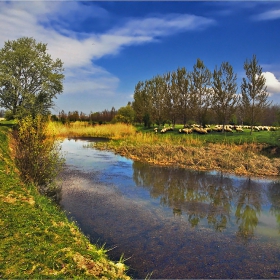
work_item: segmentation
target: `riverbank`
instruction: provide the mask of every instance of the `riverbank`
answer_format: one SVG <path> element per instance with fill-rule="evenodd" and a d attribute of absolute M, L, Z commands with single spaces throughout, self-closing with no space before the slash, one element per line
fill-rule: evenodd
<path fill-rule="evenodd" d="M 188 135 L 183 135 L 178 133 L 178 128 L 167 134 L 155 134 L 152 129 L 148 130 L 142 130 L 131 125 L 119 124 L 97 125 L 93 126 L 79 122 L 66 125 L 58 123 L 50 123 L 50 130 L 58 137 L 67 137 L 71 138 L 88 137 L 106 137 L 112 140 L 108 142 L 98 143 L 97 148 L 105 150 L 107 149 L 129 158 L 157 165 L 170 166 L 199 170 L 215 170 L 242 176 L 258 176 L 262 177 L 279 176 L 280 172 L 279 141 L 276 132 L 263 131 L 250 135 L 249 130 L 241 134 L 237 133 L 224 134 L 212 132 L 207 135 L 198 135 L 194 134 Z"/>
<path fill-rule="evenodd" d="M 108 142 L 98 143 L 97 148 L 104 150 L 112 150 L 116 153 L 135 160 L 157 165 L 177 167 L 198 170 L 215 170 L 238 175 L 267 177 L 272 176 L 279 176 L 280 168 L 280 158 L 270 158 L 259 153 L 261 146 L 254 144 L 231 145 L 210 143 L 199 146 L 195 145 L 181 144 L 176 144 L 158 141 L 152 143 L 139 142 L 135 143 L 129 139 L 116 141 L 112 140 Z"/>
<path fill-rule="evenodd" d="M 31 185 L 26 185 L 21 182 L 13 161 L 10 155 L 8 141 L 9 128 L 6 126 L 0 126 L 0 181 L 1 185 L 0 194 L 0 235 L 1 239 L 0 248 L 0 278 L 16 278 L 20 279 L 25 278 L 78 278 L 109 279 L 130 279 L 125 273 L 126 268 L 122 261 L 117 262 L 113 262 L 108 259 L 105 249 L 92 244 L 86 236 L 84 236 L 76 224 L 68 220 L 65 213 L 54 203 L 48 198 L 39 194 L 35 187 Z"/>

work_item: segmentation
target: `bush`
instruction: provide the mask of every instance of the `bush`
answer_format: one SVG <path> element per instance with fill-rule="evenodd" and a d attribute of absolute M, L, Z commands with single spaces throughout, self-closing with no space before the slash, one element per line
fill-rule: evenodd
<path fill-rule="evenodd" d="M 14 132 L 13 136 L 13 149 L 15 162 L 22 178 L 26 182 L 35 184 L 40 192 L 57 199 L 58 188 L 55 184 L 54 181 L 59 172 L 61 171 L 64 161 L 61 155 L 61 151 L 59 143 L 55 139 L 55 137 L 48 132 L 48 122 L 41 116 L 39 115 L 34 118 L 29 116 L 19 121 L 17 128 Z"/>

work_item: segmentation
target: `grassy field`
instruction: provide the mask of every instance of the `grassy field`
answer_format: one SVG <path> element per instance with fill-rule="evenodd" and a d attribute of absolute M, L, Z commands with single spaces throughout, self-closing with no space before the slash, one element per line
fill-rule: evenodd
<path fill-rule="evenodd" d="M 8 126 L 0 125 L 0 132 L 0 240 L 0 278 L 6 279 L 55 278 L 77 278 L 83 279 L 87 278 L 98 279 L 130 279 L 125 273 L 126 268 L 122 261 L 118 262 L 113 262 L 108 259 L 106 255 L 106 250 L 90 243 L 88 239 L 84 236 L 76 225 L 68 220 L 64 212 L 62 212 L 56 204 L 46 197 L 39 194 L 34 186 L 28 186 L 23 184 L 19 179 L 18 173 L 10 156 L 8 144 L 8 138 L 9 130 Z"/>
<path fill-rule="evenodd" d="M 212 132 L 205 135 L 193 133 L 188 135 L 179 133 L 179 129 L 184 127 L 181 125 L 176 125 L 173 131 L 169 131 L 163 134 L 159 132 L 156 136 L 153 128 L 148 129 L 141 126 L 135 126 L 117 123 L 118 124 L 109 124 L 92 126 L 87 123 L 80 122 L 76 122 L 65 125 L 57 122 L 51 122 L 49 125 L 50 132 L 60 137 L 107 137 L 115 140 L 130 137 L 143 141 L 143 137 L 141 135 L 141 139 L 137 139 L 137 134 L 145 134 L 146 140 L 151 142 L 155 139 L 162 142 L 169 141 L 176 143 L 190 142 L 204 144 L 210 143 L 215 144 L 237 144 L 237 145 L 253 143 L 258 144 L 264 144 L 268 146 L 280 147 L 280 130 L 276 131 L 264 131 L 254 132 L 250 136 L 250 129 L 244 129 L 244 132 L 223 133 L 219 132 Z"/>
<path fill-rule="evenodd" d="M 207 143 L 226 143 L 230 144 L 232 143 L 236 144 L 251 143 L 257 143 L 264 144 L 272 146 L 280 146 L 280 130 L 276 131 L 258 131 L 260 132 L 253 131 L 253 135 L 250 135 L 250 129 L 244 129 L 244 132 L 234 132 L 232 133 L 228 132 L 224 133 L 211 131 L 213 132 L 205 134 L 197 134 L 193 133 L 188 135 L 179 133 L 179 129 L 183 127 L 182 125 L 176 125 L 173 131 L 168 131 L 160 137 L 168 137 L 170 136 L 182 138 L 182 136 L 186 138 L 197 138 L 201 141 Z M 154 134 L 154 129 L 152 128 L 146 129 L 141 126 L 137 126 L 136 128 L 138 132 L 146 133 L 150 134 Z"/>

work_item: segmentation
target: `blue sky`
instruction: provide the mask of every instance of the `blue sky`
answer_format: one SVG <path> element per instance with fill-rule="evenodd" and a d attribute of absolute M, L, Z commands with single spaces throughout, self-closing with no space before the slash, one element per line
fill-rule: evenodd
<path fill-rule="evenodd" d="M 274 1 L 244 1 L 144 1 L 83 1 L 6 1 L 0 3 L 0 49 L 5 41 L 27 36 L 48 44 L 48 51 L 54 59 L 59 57 L 64 63 L 65 73 L 64 91 L 55 101 L 54 112 L 79 110 L 87 113 L 125 106 L 129 101 L 133 101 L 134 88 L 137 83 L 182 67 L 190 71 L 198 58 L 204 61 L 205 65 L 212 71 L 223 62 L 227 61 L 232 65 L 240 83 L 245 74 L 243 67 L 244 62 L 255 54 L 262 68 L 267 81 L 267 87 L 271 99 L 276 104 L 280 104 L 280 2 Z"/>

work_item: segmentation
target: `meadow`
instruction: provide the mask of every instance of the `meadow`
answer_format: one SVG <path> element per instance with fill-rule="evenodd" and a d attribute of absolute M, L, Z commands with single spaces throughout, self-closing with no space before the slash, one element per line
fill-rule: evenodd
<path fill-rule="evenodd" d="M 227 133 L 213 132 L 206 134 L 183 134 L 179 133 L 180 125 L 176 126 L 173 131 L 169 131 L 163 134 L 159 133 L 155 133 L 153 128 L 146 129 L 141 126 L 136 126 L 124 124 L 106 124 L 93 126 L 85 123 L 78 122 L 65 125 L 58 123 L 50 123 L 50 131 L 59 137 L 68 137 L 72 138 L 87 137 L 106 137 L 112 140 L 107 142 L 98 143 L 97 148 L 102 149 L 112 150 L 117 153 L 135 160 L 147 162 L 153 164 L 168 166 L 173 166 L 201 170 L 216 170 L 231 173 L 238 175 L 259 176 L 278 176 L 280 169 L 280 160 L 279 156 L 280 136 L 279 131 L 264 131 L 254 132 L 250 136 L 250 130 L 246 129 L 242 132 Z"/>
<path fill-rule="evenodd" d="M 84 236 L 78 226 L 74 222 L 69 221 L 65 213 L 49 198 L 40 194 L 35 186 L 25 184 L 20 180 L 18 171 L 11 156 L 9 144 L 9 135 L 12 130 L 1 122 L 0 129 L 0 235 L 0 278 L 7 279 L 29 279 L 40 278 L 55 279 L 74 278 L 83 279 L 87 278 L 98 279 L 130 279 L 125 275 L 126 267 L 121 260 L 118 262 L 112 262 L 107 257 L 105 248 L 91 244 L 88 238 Z"/>

